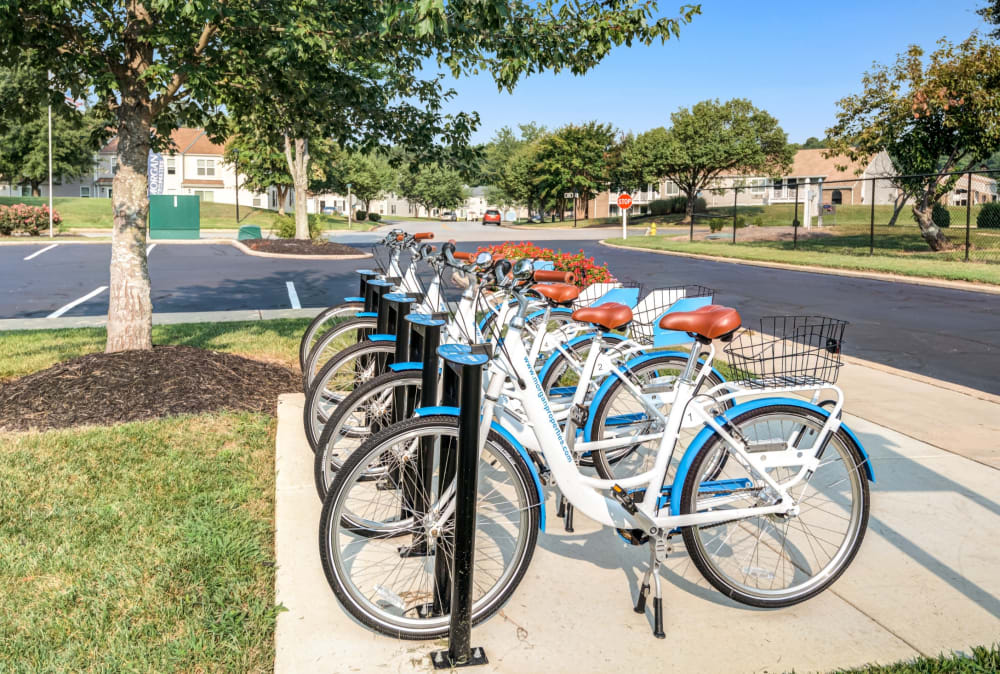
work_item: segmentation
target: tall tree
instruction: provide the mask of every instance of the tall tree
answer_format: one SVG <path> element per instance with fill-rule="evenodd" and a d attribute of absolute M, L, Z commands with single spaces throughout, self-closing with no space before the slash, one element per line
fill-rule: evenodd
<path fill-rule="evenodd" d="M 691 109 L 683 108 L 671 115 L 672 126 L 665 131 L 653 130 L 646 135 L 651 147 L 647 177 L 667 177 L 687 196 L 685 222 L 691 222 L 698 193 L 713 183 L 719 176 L 730 174 L 779 175 L 791 165 L 793 153 L 787 142 L 787 137 L 775 118 L 746 99 L 733 99 L 723 103 L 713 99 L 696 103 Z"/>
<path fill-rule="evenodd" d="M 414 171 L 403 171 L 400 176 L 398 188 L 402 196 L 424 207 L 429 212 L 436 208 L 450 209 L 459 207 L 467 196 L 461 174 L 456 170 L 434 164 L 424 164 Z"/>
<path fill-rule="evenodd" d="M 589 206 L 590 199 L 608 186 L 611 167 L 608 160 L 615 140 L 615 131 L 611 125 L 591 121 L 581 125 L 567 125 L 544 137 L 538 143 L 535 168 L 536 183 L 540 188 L 542 195 L 556 201 L 561 214 L 564 210 L 565 195 L 568 191 L 577 193 L 584 204 Z M 590 214 L 585 209 L 584 218 Z"/>
<path fill-rule="evenodd" d="M 986 22 L 996 27 L 989 35 L 994 38 L 1000 39 L 1000 0 L 988 0 L 984 6 L 976 11 Z"/>
<path fill-rule="evenodd" d="M 253 192 L 266 193 L 271 187 L 275 187 L 279 214 L 284 215 L 286 198 L 292 183 L 282 146 L 282 141 L 273 136 L 269 137 L 249 131 L 231 136 L 225 147 L 224 160 L 238 172 L 242 186 Z"/>
<path fill-rule="evenodd" d="M 41 195 L 40 186 L 48 180 L 48 127 L 47 102 L 32 91 L 38 81 L 44 81 L 47 73 L 33 65 L 31 58 L 11 68 L 0 68 L 0 101 L 6 102 L 0 109 L 0 165 L 6 178 L 12 182 L 30 184 L 33 197 Z M 54 177 L 73 179 L 92 172 L 94 165 L 94 154 L 108 137 L 105 128 L 107 120 L 94 110 L 80 111 L 73 102 L 62 99 L 52 105 L 52 165 Z"/>
<path fill-rule="evenodd" d="M 54 73 L 53 92 L 91 93 L 116 117 L 120 167 L 113 186 L 114 222 L 109 289 L 108 351 L 151 348 L 152 307 L 144 244 L 148 211 L 147 158 L 150 148 L 163 144 L 180 122 L 208 120 L 207 129 L 216 134 L 222 105 L 241 121 L 264 102 L 274 103 L 273 124 L 282 135 L 299 208 L 303 208 L 309 179 L 309 139 L 331 136 L 340 146 L 358 150 L 399 142 L 464 144 L 478 119 L 471 115 L 443 115 L 440 105 L 447 95 L 438 78 L 422 79 L 418 76 L 433 61 L 455 76 L 486 70 L 502 88 L 512 88 L 523 76 L 544 70 L 568 69 L 580 75 L 601 61 L 614 46 L 667 40 L 701 9 L 684 5 L 677 16 L 655 17 L 656 3 L 629 0 L 579 0 L 570 11 L 562 4 L 524 0 L 468 0 L 403 3 L 366 0 L 291 0 L 275 4 L 236 0 L 193 3 L 182 0 L 67 0 L 54 4 L 46 0 L 22 0 L 0 5 L 0 65 L 16 62 L 27 47 L 39 53 L 41 65 Z M 304 210 L 296 213 L 297 228 L 307 228 Z"/>
<path fill-rule="evenodd" d="M 364 211 L 370 211 L 370 201 L 380 198 L 397 184 L 396 173 L 386 157 L 374 153 L 348 152 L 341 151 L 332 155 L 330 162 L 322 168 L 329 173 L 327 185 L 332 191 L 342 194 L 347 194 L 347 184 L 351 184 L 351 191 L 364 205 Z"/>
<path fill-rule="evenodd" d="M 863 92 L 840 100 L 836 123 L 827 133 L 831 141 L 829 156 L 842 156 L 865 163 L 882 150 L 887 151 L 900 173 L 910 177 L 895 180 L 914 201 L 912 210 L 924 239 L 933 251 L 949 250 L 953 245 L 932 219 L 933 206 L 952 189 L 959 176 L 946 174 L 985 162 L 1000 146 L 1000 46 L 983 41 L 974 34 L 958 45 L 942 40 L 926 62 L 922 48 L 913 45 L 890 66 L 876 64 L 862 79 Z"/>

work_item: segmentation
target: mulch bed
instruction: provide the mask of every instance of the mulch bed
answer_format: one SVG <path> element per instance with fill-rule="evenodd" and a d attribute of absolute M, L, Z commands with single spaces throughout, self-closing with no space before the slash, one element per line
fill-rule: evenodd
<path fill-rule="evenodd" d="M 242 241 L 246 245 L 256 251 L 272 253 L 303 255 L 359 255 L 366 254 L 362 250 L 343 244 L 327 241 L 313 241 L 289 239 L 254 239 Z"/>
<path fill-rule="evenodd" d="M 35 373 L 0 384 L 0 431 L 42 430 L 83 425 L 105 425 L 177 415 L 226 410 L 274 413 L 278 394 L 298 391 L 302 378 L 286 368 L 233 355 L 187 346 L 157 346 L 151 351 L 133 351 L 109 354 L 97 353 L 72 359 Z"/>

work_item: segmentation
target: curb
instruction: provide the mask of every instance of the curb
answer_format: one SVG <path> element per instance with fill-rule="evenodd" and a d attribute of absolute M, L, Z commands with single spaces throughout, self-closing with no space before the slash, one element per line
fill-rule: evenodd
<path fill-rule="evenodd" d="M 312 318 L 326 307 L 310 307 L 301 309 L 256 309 L 198 312 L 166 312 L 153 314 L 153 325 L 165 325 L 183 323 L 211 323 L 257 321 L 287 318 Z M 107 320 L 106 314 L 95 316 L 63 317 L 54 319 L 40 318 L 0 319 L 0 333 L 7 331 L 34 330 L 98 327 L 105 327 Z"/>
<path fill-rule="evenodd" d="M 236 239 L 216 239 L 182 239 L 178 240 L 168 239 L 147 239 L 147 245 L 162 243 L 166 244 L 197 245 L 231 245 L 247 255 L 272 258 L 285 259 L 320 260 L 334 261 L 341 260 L 358 260 L 374 257 L 369 253 L 342 255 L 314 255 L 286 254 L 255 251 Z M 83 244 L 108 244 L 106 239 L 92 240 L 54 241 L 52 243 Z M 0 246 L 7 245 L 25 245 L 30 244 L 39 245 L 39 241 L 13 241 L 9 242 L 0 242 Z"/>
<path fill-rule="evenodd" d="M 1000 405 L 1000 395 L 998 395 L 946 381 L 895 368 L 887 365 L 843 354 L 840 357 L 847 363 L 889 374 L 960 394 L 987 402 Z"/>
<path fill-rule="evenodd" d="M 773 268 L 795 271 L 865 279 L 927 286 L 997 295 L 1000 295 L 1000 286 L 995 286 L 970 282 L 910 276 L 879 272 L 868 272 L 835 268 L 741 259 L 675 251 L 658 250 L 612 244 L 600 239 L 599 244 L 612 248 L 627 250 L 734 264 Z"/>

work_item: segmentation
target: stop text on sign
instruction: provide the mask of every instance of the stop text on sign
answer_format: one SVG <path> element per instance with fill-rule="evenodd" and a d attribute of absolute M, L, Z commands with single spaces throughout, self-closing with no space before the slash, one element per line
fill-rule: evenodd
<path fill-rule="evenodd" d="M 631 196 L 626 193 L 618 195 L 617 202 L 618 207 L 622 209 L 626 209 L 630 208 L 633 202 Z"/>

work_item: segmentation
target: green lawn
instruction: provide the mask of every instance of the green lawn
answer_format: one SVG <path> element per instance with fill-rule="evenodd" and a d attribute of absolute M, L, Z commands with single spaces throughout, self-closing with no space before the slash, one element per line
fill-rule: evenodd
<path fill-rule="evenodd" d="M 273 665 L 274 599 L 274 417 L 259 414 L 215 413 L 96 428 L 38 433 L 0 433 L 0 582 L 4 606 L 0 621 L 0 670 L 16 672 L 59 671 L 187 671 L 270 672 Z M 296 367 L 298 342 L 307 320 L 277 320 L 256 322 L 156 326 L 153 340 L 159 344 L 184 344 L 247 355 Z M 0 332 L 0 380 L 41 370 L 61 360 L 104 349 L 103 328 Z"/>
<path fill-rule="evenodd" d="M 243 225 L 258 225 L 265 231 L 276 228 L 282 218 L 292 218 L 291 213 L 283 216 L 274 211 L 254 208 L 242 204 L 240 208 L 240 221 L 236 223 L 236 205 L 210 202 L 201 202 L 200 207 L 201 225 L 202 229 L 234 229 Z M 75 228 L 90 228 L 111 229 L 112 220 L 111 199 L 92 198 L 57 197 L 52 200 L 55 210 L 63 219 L 62 230 L 71 230 Z M 347 229 L 346 216 L 319 214 L 311 216 L 319 218 L 327 230 Z M 48 205 L 48 198 L 24 197 L 0 197 L 0 205 L 10 205 L 16 203 L 25 203 L 35 205 Z M 355 221 L 352 228 L 367 231 L 378 224 L 367 222 L 359 223 Z"/>
<path fill-rule="evenodd" d="M 298 369 L 298 349 L 301 336 L 309 322 L 309 319 L 281 319 L 264 321 L 159 325 L 153 327 L 153 340 L 155 344 L 186 345 L 233 353 L 284 365 L 292 369 Z M 63 360 L 103 350 L 106 337 L 105 328 L 70 329 L 18 331 L 0 331 L 0 381 L 44 369 Z"/>
<path fill-rule="evenodd" d="M 930 252 L 908 255 L 885 253 L 872 256 L 821 250 L 821 246 L 792 250 L 790 242 L 786 245 L 781 242 L 727 243 L 723 240 L 687 242 L 658 235 L 654 237 L 635 237 L 624 241 L 620 239 L 608 239 L 609 243 L 631 247 L 711 255 L 744 260 L 765 261 L 867 271 L 885 272 L 903 275 L 1000 284 L 1000 265 L 977 262 L 966 263 L 952 260 L 957 254 L 936 255 Z"/>
<path fill-rule="evenodd" d="M 995 644 L 991 647 L 973 647 L 970 653 L 943 655 L 932 658 L 923 657 L 887 665 L 873 665 L 847 670 L 838 670 L 838 674 L 992 674 L 1000 671 L 1000 644 Z"/>
<path fill-rule="evenodd" d="M 275 617 L 273 528 L 274 418 L 257 414 L 208 414 L 102 428 L 0 435 L 0 587 L 4 605 L 0 626 L 0 669 L 12 672 L 69 671 L 272 671 Z"/>

